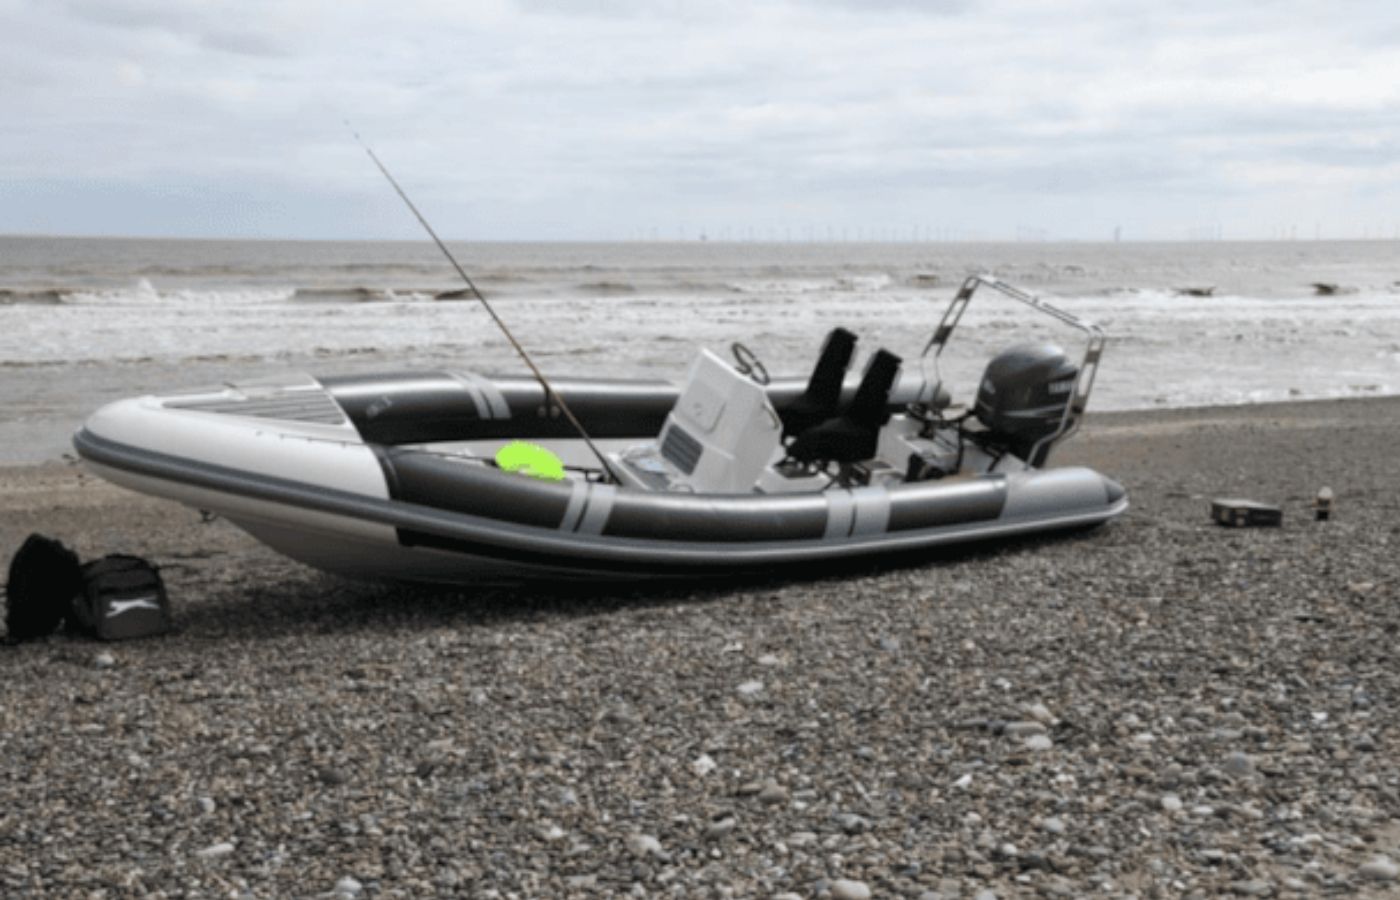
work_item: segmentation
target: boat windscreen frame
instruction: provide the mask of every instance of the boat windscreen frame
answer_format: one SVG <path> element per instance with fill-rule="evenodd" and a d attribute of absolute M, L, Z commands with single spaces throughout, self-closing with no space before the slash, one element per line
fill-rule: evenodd
<path fill-rule="evenodd" d="M 1080 426 L 1097 373 L 1102 352 L 1106 342 L 1106 335 L 1098 325 L 1059 308 L 1041 298 L 1013 286 L 990 274 L 975 274 L 965 279 L 921 353 L 921 366 L 925 365 L 931 351 L 936 373 L 938 360 L 977 289 L 984 285 L 1057 320 L 1062 323 L 1083 333 L 1086 337 L 1085 354 L 1079 368 L 1069 402 L 1066 406 L 1057 430 L 1037 441 L 1026 458 L 1037 459 L 1042 450 L 1046 452 L 1075 433 Z M 940 377 L 932 383 L 942 383 Z"/>

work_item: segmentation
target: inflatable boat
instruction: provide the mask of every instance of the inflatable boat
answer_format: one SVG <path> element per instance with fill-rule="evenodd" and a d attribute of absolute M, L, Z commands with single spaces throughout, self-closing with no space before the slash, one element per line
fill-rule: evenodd
<path fill-rule="evenodd" d="M 765 571 L 1097 525 L 1122 513 L 1129 503 L 1120 484 L 1086 467 L 1048 468 L 1050 452 L 1082 422 L 1104 340 L 1100 329 L 991 277 L 977 276 L 964 282 L 914 367 L 883 348 L 875 350 L 856 374 L 858 336 L 839 328 L 829 335 L 808 378 L 771 379 L 746 347 L 734 345 L 735 363 L 702 349 L 683 383 L 583 378 L 550 380 L 440 371 L 248 381 L 118 401 L 95 412 L 75 436 L 76 451 L 96 473 L 117 484 L 218 514 L 281 553 L 325 570 L 352 576 L 460 583 L 498 577 L 686 577 Z M 937 375 L 937 361 L 976 289 L 986 285 L 1080 330 L 1088 343 L 1080 363 L 1050 344 L 1014 346 L 991 361 L 969 408 L 954 406 Z"/>

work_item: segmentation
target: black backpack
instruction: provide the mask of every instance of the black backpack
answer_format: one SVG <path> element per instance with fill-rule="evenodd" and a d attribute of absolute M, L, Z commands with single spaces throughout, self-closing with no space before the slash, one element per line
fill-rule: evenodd
<path fill-rule="evenodd" d="M 13 641 L 34 639 L 51 634 L 69 612 L 71 602 L 82 590 L 82 573 L 77 555 L 58 541 L 38 534 L 31 534 L 11 560 L 6 589 L 7 606 L 5 619 L 8 639 Z"/>
<path fill-rule="evenodd" d="M 164 634 L 171 630 L 172 623 L 168 596 L 157 567 L 138 557 L 115 554 L 81 565 L 82 589 L 73 601 L 70 621 L 81 630 L 103 640 L 120 640 Z"/>

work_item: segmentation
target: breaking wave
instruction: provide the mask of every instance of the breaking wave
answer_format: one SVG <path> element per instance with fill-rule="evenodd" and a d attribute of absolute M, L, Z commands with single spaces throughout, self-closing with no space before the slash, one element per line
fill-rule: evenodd
<path fill-rule="evenodd" d="M 636 293 L 637 286 L 629 282 L 613 281 L 596 281 L 579 284 L 576 289 L 583 292 L 598 295 L 605 295 L 628 294 Z"/>
<path fill-rule="evenodd" d="M 71 290 L 63 293 L 60 302 L 66 306 L 139 307 L 156 306 L 193 306 L 212 307 L 269 305 L 285 302 L 293 292 L 284 288 L 194 289 L 158 290 L 147 279 L 140 279 L 134 286 L 127 288 L 99 290 Z"/>
<path fill-rule="evenodd" d="M 418 287 L 386 288 L 362 286 L 334 287 L 263 287 L 158 289 L 144 277 L 130 287 L 93 289 L 66 287 L 0 288 L 0 306 L 93 306 L 118 307 L 181 306 L 232 307 L 306 303 L 325 304 L 396 303 L 432 301 L 439 292 L 433 289 Z"/>
<path fill-rule="evenodd" d="M 357 286 L 355 287 L 334 287 L 298 288 L 293 291 L 290 299 L 295 302 L 338 303 L 398 302 L 416 302 L 433 300 L 439 292 L 431 289 L 375 288 Z"/>
<path fill-rule="evenodd" d="M 57 305 L 63 302 L 66 291 L 54 288 L 44 288 L 40 289 L 0 289 L 0 306 L 19 305 Z"/>

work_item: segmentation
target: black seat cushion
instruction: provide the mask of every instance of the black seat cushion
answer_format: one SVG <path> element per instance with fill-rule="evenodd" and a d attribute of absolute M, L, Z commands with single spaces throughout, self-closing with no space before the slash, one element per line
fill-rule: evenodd
<path fill-rule="evenodd" d="M 889 419 L 888 402 L 901 362 L 901 358 L 882 349 L 878 351 L 867 366 L 863 379 L 850 406 L 843 415 L 830 418 L 804 431 L 788 447 L 788 456 L 801 463 L 824 462 L 851 463 L 872 458 L 877 448 L 879 429 Z"/>
<path fill-rule="evenodd" d="M 838 327 L 828 334 L 804 393 L 790 405 L 778 413 L 783 424 L 783 438 L 796 435 L 836 415 L 838 411 L 844 379 L 852 358 L 857 338 L 848 330 Z"/>
<path fill-rule="evenodd" d="M 830 419 L 807 430 L 790 445 L 788 453 L 791 458 L 803 463 L 822 461 L 832 461 L 842 463 L 855 462 L 873 457 L 878 443 L 878 432 L 862 426 L 843 416 Z"/>

